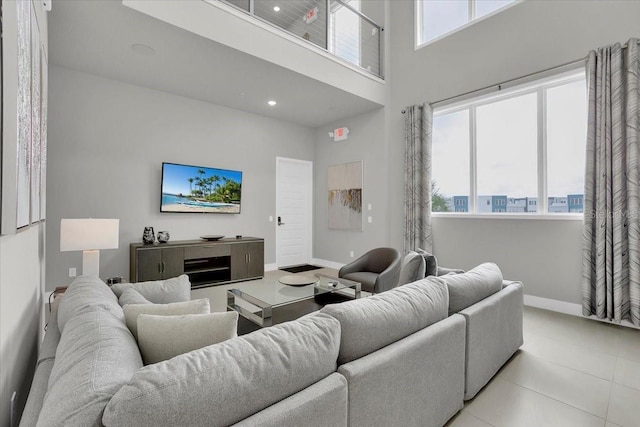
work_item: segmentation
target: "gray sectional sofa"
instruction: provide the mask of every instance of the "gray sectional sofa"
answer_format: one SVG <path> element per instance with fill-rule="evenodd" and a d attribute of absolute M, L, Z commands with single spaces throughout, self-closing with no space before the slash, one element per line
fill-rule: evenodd
<path fill-rule="evenodd" d="M 462 408 L 464 400 L 473 397 L 522 344 L 522 283 L 503 283 L 499 269 L 494 264 L 484 264 L 462 275 L 430 277 L 366 298 L 328 306 L 311 315 L 196 350 L 144 367 L 136 342 L 126 326 L 122 309 L 113 291 L 97 278 L 81 277 L 75 280 L 52 314 L 39 355 L 34 379 L 20 426 L 227 426 L 367 426 L 371 425 L 406 426 L 441 426 Z"/>

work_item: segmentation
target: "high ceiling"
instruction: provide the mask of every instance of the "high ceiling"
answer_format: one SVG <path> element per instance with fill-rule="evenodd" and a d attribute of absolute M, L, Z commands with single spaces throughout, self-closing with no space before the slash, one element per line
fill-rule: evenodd
<path fill-rule="evenodd" d="M 380 108 L 377 104 L 331 86 L 165 23 L 126 7 L 116 0 L 56 0 L 49 16 L 49 63 L 141 86 L 313 127 L 321 126 L 343 118 Z M 134 44 L 148 45 L 156 54 L 133 49 Z M 273 98 L 279 103 L 274 107 L 269 107 L 266 102 Z"/>

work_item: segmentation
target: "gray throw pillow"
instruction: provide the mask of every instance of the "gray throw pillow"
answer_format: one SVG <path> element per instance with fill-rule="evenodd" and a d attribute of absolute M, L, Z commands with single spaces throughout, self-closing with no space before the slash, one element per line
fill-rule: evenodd
<path fill-rule="evenodd" d="M 426 264 L 425 276 L 437 276 L 438 272 L 437 258 L 433 255 L 420 248 L 416 248 L 416 252 L 423 256 Z"/>
<path fill-rule="evenodd" d="M 464 273 L 460 274 L 447 274 L 438 278 L 443 281 L 447 285 L 449 293 L 449 315 L 456 313 L 497 292 L 501 290 L 503 285 L 503 279 L 502 274 L 498 266 L 493 263 L 484 263 Z"/>
<path fill-rule="evenodd" d="M 425 277 L 425 273 L 426 263 L 424 257 L 416 252 L 410 251 L 404 258 L 402 264 L 398 285 L 399 286 L 419 280 Z"/>
<path fill-rule="evenodd" d="M 132 288 L 137 291 L 148 300 L 155 304 L 163 304 L 188 301 L 191 299 L 191 286 L 188 275 L 184 274 L 177 277 L 164 280 L 153 281 L 132 283 L 127 283 L 115 284 L 111 286 L 111 289 L 119 298 L 125 289 Z"/>
<path fill-rule="evenodd" d="M 145 298 L 138 292 L 132 288 L 128 288 L 123 291 L 118 300 L 121 307 L 127 304 L 153 304 Z"/>
<path fill-rule="evenodd" d="M 123 307 L 124 315 L 127 326 L 137 340 L 137 324 L 138 316 L 142 314 L 167 315 L 205 314 L 210 313 L 210 304 L 207 298 L 190 301 L 166 304 L 128 304 Z"/>
<path fill-rule="evenodd" d="M 141 314 L 137 319 L 138 343 L 143 360 L 145 364 L 157 363 L 194 350 L 218 343 L 237 336 L 238 313 L 234 311 L 217 313 L 171 316 Z"/>

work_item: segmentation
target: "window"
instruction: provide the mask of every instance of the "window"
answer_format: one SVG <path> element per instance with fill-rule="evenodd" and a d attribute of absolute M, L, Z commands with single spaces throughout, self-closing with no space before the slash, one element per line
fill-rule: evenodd
<path fill-rule="evenodd" d="M 419 46 L 459 29 L 469 23 L 479 19 L 507 6 L 514 3 L 517 0 L 417 0 L 417 45 Z"/>
<path fill-rule="evenodd" d="M 332 2 L 331 7 L 331 36 L 329 39 L 329 51 L 333 53 L 337 56 L 347 60 L 357 65 L 361 64 L 360 40 L 361 36 L 361 32 L 360 17 L 351 10 L 337 2 Z M 346 0 L 345 2 L 355 9 L 360 11 L 360 0 Z"/>
<path fill-rule="evenodd" d="M 587 118 L 586 82 L 584 72 L 580 70 L 558 75 L 447 106 L 435 107 L 433 123 L 432 202 L 435 212 L 462 212 L 479 214 L 510 213 L 537 214 L 581 213 L 583 209 L 584 173 Z"/>

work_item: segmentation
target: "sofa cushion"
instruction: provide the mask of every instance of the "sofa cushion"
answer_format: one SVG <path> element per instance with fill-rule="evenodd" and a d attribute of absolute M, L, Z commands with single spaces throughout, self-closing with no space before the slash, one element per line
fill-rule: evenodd
<path fill-rule="evenodd" d="M 438 276 L 438 269 L 437 258 L 433 255 L 418 247 L 415 251 L 424 257 L 426 265 L 425 276 Z"/>
<path fill-rule="evenodd" d="M 162 315 L 166 316 L 171 315 L 202 314 L 206 314 L 210 313 L 210 304 L 207 298 L 197 300 L 165 304 L 128 304 L 123 307 L 124 315 L 126 321 L 126 325 L 137 340 L 138 335 L 137 332 L 137 320 L 139 315 L 143 314 Z"/>
<path fill-rule="evenodd" d="M 464 273 L 460 274 L 449 274 L 439 277 L 447 285 L 449 293 L 449 315 L 456 313 L 497 292 L 502 288 L 503 281 L 501 272 L 498 266 L 493 263 L 483 263 Z"/>
<path fill-rule="evenodd" d="M 123 306 L 127 304 L 153 304 L 132 287 L 124 289 L 118 300 L 120 306 Z"/>
<path fill-rule="evenodd" d="M 187 352 L 218 343 L 237 336 L 238 313 L 234 311 L 229 312 L 173 316 L 167 316 L 143 314 L 139 315 L 137 322 L 138 338 L 138 344 L 145 364 L 157 363 Z"/>
<path fill-rule="evenodd" d="M 166 304 L 168 303 L 190 301 L 191 297 L 190 293 L 191 287 L 189 279 L 187 275 L 184 274 L 177 277 L 164 280 L 132 283 L 125 283 L 115 284 L 111 286 L 112 291 L 119 297 L 124 290 L 129 288 L 133 288 L 141 294 L 147 299 L 153 303 L 158 304 Z"/>
<path fill-rule="evenodd" d="M 143 366 L 141 357 L 136 342 L 124 323 L 102 306 L 94 306 L 87 310 L 74 316 L 67 322 L 58 345 L 55 362 L 49 380 L 49 385 L 37 426 L 99 426 L 104 408 L 115 392 L 130 381 L 135 372 Z"/>
<path fill-rule="evenodd" d="M 344 364 L 380 349 L 436 322 L 447 317 L 448 297 L 446 285 L 436 277 L 425 279 L 372 296 L 343 303 L 326 305 L 321 311 L 335 318 L 340 322 L 342 334 L 338 363 Z"/>
<path fill-rule="evenodd" d="M 425 277 L 425 271 L 426 265 L 424 257 L 416 252 L 410 251 L 403 259 L 398 286 L 416 281 Z"/>
<path fill-rule="evenodd" d="M 62 298 L 59 303 L 57 319 L 59 331 L 62 333 L 67 322 L 74 316 L 89 311 L 98 306 L 111 313 L 117 318 L 124 322 L 122 310 L 118 303 L 117 299 L 106 284 L 97 277 L 93 276 L 79 276 L 69 285 Z"/>
<path fill-rule="evenodd" d="M 340 338 L 340 324 L 329 316 L 317 315 L 259 330 L 255 332 L 181 355 L 166 361 L 146 366 L 137 372 L 133 379 L 116 393 L 107 406 L 102 421 L 105 426 L 153 426 L 157 427 L 185 425 L 192 426 L 229 426 L 319 381 L 335 371 Z"/>

